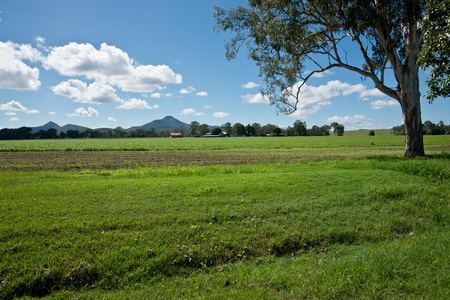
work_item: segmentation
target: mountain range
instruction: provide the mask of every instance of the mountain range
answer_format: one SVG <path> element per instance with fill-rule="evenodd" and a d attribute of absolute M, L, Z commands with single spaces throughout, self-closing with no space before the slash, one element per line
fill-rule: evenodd
<path fill-rule="evenodd" d="M 141 128 L 145 130 L 150 130 L 152 127 L 156 130 L 170 130 L 175 128 L 179 128 L 183 126 L 188 129 L 190 125 L 179 120 L 171 116 L 167 116 L 162 119 L 153 121 L 140 126 L 135 126 L 125 129 L 121 127 L 115 127 L 127 132 L 136 130 Z M 77 130 L 81 132 L 92 128 L 90 128 L 72 124 L 68 124 L 63 126 L 60 126 L 54 122 L 50 121 L 44 125 L 35 127 L 31 127 L 31 132 L 38 132 L 41 130 L 46 131 L 49 129 L 53 128 L 60 132 L 66 132 L 69 130 Z M 97 130 L 104 132 L 115 129 L 116 128 L 94 128 Z"/>

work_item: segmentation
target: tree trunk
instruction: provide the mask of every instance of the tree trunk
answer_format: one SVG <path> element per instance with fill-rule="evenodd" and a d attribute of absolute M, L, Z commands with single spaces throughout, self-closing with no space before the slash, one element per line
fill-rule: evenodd
<path fill-rule="evenodd" d="M 422 126 L 420 97 L 418 73 L 413 71 L 406 76 L 407 82 L 403 87 L 403 92 L 401 96 L 401 104 L 403 116 L 405 132 L 405 157 L 409 157 L 424 156 L 425 154 L 424 150 Z"/>

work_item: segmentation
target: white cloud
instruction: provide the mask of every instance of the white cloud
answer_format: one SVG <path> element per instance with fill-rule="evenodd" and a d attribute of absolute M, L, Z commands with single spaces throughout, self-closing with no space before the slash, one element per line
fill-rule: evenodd
<path fill-rule="evenodd" d="M 212 116 L 216 118 L 223 118 L 228 117 L 229 113 L 227 112 L 214 112 Z"/>
<path fill-rule="evenodd" d="M 155 98 L 161 98 L 162 94 L 161 96 L 161 93 L 153 93 L 153 95 L 152 93 L 150 97 Z"/>
<path fill-rule="evenodd" d="M 111 86 L 105 83 L 101 82 L 95 82 L 89 85 L 82 81 L 75 79 L 70 79 L 70 80 L 62 82 L 56 86 L 52 87 L 52 91 L 57 95 L 58 95 L 73 99 L 76 102 L 98 104 L 106 103 L 111 102 L 123 102 L 115 93 L 116 90 Z"/>
<path fill-rule="evenodd" d="M 50 112 L 47 114 L 52 115 L 56 115 L 58 113 L 54 112 Z"/>
<path fill-rule="evenodd" d="M 354 115 L 353 117 L 347 116 L 344 117 L 334 116 L 327 119 L 326 122 L 331 123 L 336 122 L 340 124 L 350 124 L 354 125 L 357 124 L 361 124 L 362 121 L 366 119 L 367 118 L 363 115 Z"/>
<path fill-rule="evenodd" d="M 361 84 L 354 85 L 336 80 L 327 82 L 327 84 L 318 86 L 311 86 L 304 84 L 301 89 L 299 96 L 299 101 L 297 105 L 297 111 L 291 114 L 290 116 L 298 118 L 304 118 L 317 112 L 324 106 L 330 105 L 333 98 L 340 96 L 349 96 L 353 94 L 357 94 L 359 100 L 367 100 L 371 97 L 380 96 L 380 92 L 375 89 L 369 89 L 365 86 Z M 294 86 L 293 91 L 296 91 L 301 84 L 301 81 Z M 292 95 L 288 100 L 292 103 L 296 102 L 295 99 Z"/>
<path fill-rule="evenodd" d="M 180 114 L 181 115 L 188 115 L 201 116 L 205 116 L 205 114 L 201 112 L 199 112 L 196 110 L 192 108 L 187 108 L 183 110 Z"/>
<path fill-rule="evenodd" d="M 242 84 L 241 87 L 245 89 L 250 89 L 255 88 L 260 86 L 260 84 L 257 84 L 253 82 L 249 82 L 245 84 Z"/>
<path fill-rule="evenodd" d="M 335 73 L 329 70 L 326 70 L 326 71 L 318 73 L 314 73 L 311 77 L 316 78 L 322 78 L 326 76 L 332 75 Z"/>
<path fill-rule="evenodd" d="M 73 42 L 65 46 L 53 48 L 44 63 L 45 69 L 53 69 L 62 75 L 67 76 L 84 76 L 88 79 L 105 82 L 118 87 L 124 91 L 145 93 L 146 92 L 152 92 L 157 89 L 166 84 L 177 84 L 182 83 L 182 76 L 173 72 L 168 66 L 164 65 L 152 66 L 154 65 L 138 65 L 129 57 L 127 53 L 118 48 L 102 43 L 99 50 L 90 44 L 80 44 Z"/>
<path fill-rule="evenodd" d="M 209 106 L 204 106 L 204 109 L 211 109 L 214 107 L 207 105 Z"/>
<path fill-rule="evenodd" d="M 16 117 L 11 118 L 9 121 L 14 122 L 21 120 L 20 119 Z"/>
<path fill-rule="evenodd" d="M 22 112 L 30 114 L 35 114 L 39 113 L 39 111 L 34 109 L 32 110 L 30 110 L 24 106 L 19 102 L 14 100 L 11 101 L 5 104 L 1 104 L 0 107 L 0 111 L 7 111 L 6 115 L 15 115 L 17 114 L 13 112 Z"/>
<path fill-rule="evenodd" d="M 29 110 L 20 103 L 20 102 L 13 100 L 5 104 L 1 104 L 0 106 L 0 110 L 5 111 L 20 111 L 25 112 Z"/>
<path fill-rule="evenodd" d="M 167 93 L 163 96 L 168 97 L 172 97 L 175 95 L 172 93 Z"/>
<path fill-rule="evenodd" d="M 144 100 L 133 98 L 126 101 L 116 108 L 121 109 L 134 110 L 143 109 L 156 109 L 160 107 L 157 105 L 151 106 Z"/>
<path fill-rule="evenodd" d="M 197 90 L 194 87 L 190 86 L 186 87 L 188 88 L 184 88 L 179 91 L 180 94 L 188 94 Z"/>
<path fill-rule="evenodd" d="M 203 91 L 201 92 L 199 92 L 195 95 L 203 97 L 208 96 L 208 93 Z"/>
<path fill-rule="evenodd" d="M 77 109 L 76 108 L 75 113 L 70 114 L 66 114 L 70 117 L 94 117 L 99 116 L 99 115 L 98 111 L 91 107 L 88 107 L 87 111 L 85 108 L 81 107 Z"/>
<path fill-rule="evenodd" d="M 116 122 L 117 120 L 111 117 L 110 116 L 107 120 L 111 122 Z"/>
<path fill-rule="evenodd" d="M 377 110 L 388 108 L 389 108 L 393 109 L 399 106 L 399 104 L 396 100 L 392 99 L 390 100 L 377 100 L 369 104 L 373 107 L 371 108 Z"/>
<path fill-rule="evenodd" d="M 35 67 L 33 68 L 24 63 L 23 60 L 27 60 L 31 62 L 36 62 L 42 60 L 42 56 L 40 52 L 29 45 L 19 44 L 14 43 L 7 41 L 9 42 L 0 42 L 0 88 L 20 90 L 38 90 L 41 84 L 39 80 L 39 70 Z"/>
<path fill-rule="evenodd" d="M 268 98 L 263 96 L 261 93 L 257 93 L 259 94 L 249 94 L 243 95 L 241 96 L 243 104 L 244 103 L 256 104 L 259 103 L 270 104 L 270 102 Z"/>

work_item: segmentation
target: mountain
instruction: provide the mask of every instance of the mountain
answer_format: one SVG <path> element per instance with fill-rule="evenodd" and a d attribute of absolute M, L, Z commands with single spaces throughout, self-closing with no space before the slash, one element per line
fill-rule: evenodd
<path fill-rule="evenodd" d="M 59 132 L 61 131 L 61 127 L 59 125 L 55 123 L 50 121 L 44 125 L 36 127 L 31 127 L 31 131 L 34 133 L 41 131 L 39 130 L 47 131 L 47 130 L 52 128 L 57 129 L 58 133 Z"/>
<path fill-rule="evenodd" d="M 149 131 L 152 127 L 156 130 L 164 130 L 178 128 L 184 126 L 187 130 L 190 125 L 186 123 L 182 122 L 175 118 L 171 116 L 167 116 L 164 118 L 159 120 L 155 120 L 149 123 L 145 124 L 141 126 L 134 126 L 127 129 L 123 129 L 122 127 L 116 127 L 121 130 L 126 131 L 133 131 L 137 129 L 142 128 Z M 49 129 L 53 128 L 60 132 L 66 132 L 69 130 L 78 130 L 80 133 L 90 128 L 72 124 L 68 124 L 61 127 L 54 122 L 50 121 L 44 125 L 35 127 L 31 127 L 33 133 L 39 132 L 41 130 L 46 131 Z M 109 130 L 114 130 L 110 128 L 98 128 L 97 130 L 104 132 Z"/>
<path fill-rule="evenodd" d="M 134 126 L 124 130 L 127 131 L 133 131 L 137 129 L 142 128 L 146 130 L 150 130 L 152 128 L 156 129 L 154 130 L 171 129 L 178 128 L 182 126 L 186 127 L 186 129 L 188 129 L 190 125 L 186 123 L 182 122 L 175 118 L 171 116 L 167 116 L 162 119 L 158 120 L 155 120 L 149 123 L 145 124 L 141 126 Z"/>

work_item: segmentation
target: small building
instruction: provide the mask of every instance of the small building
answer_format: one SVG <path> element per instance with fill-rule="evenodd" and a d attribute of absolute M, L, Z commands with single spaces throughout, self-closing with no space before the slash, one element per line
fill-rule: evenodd
<path fill-rule="evenodd" d="M 172 138 L 182 138 L 182 134 L 180 133 L 171 133 L 170 136 Z"/>

